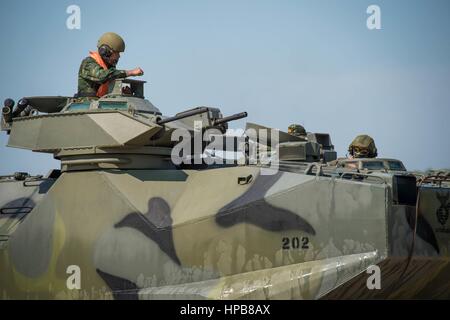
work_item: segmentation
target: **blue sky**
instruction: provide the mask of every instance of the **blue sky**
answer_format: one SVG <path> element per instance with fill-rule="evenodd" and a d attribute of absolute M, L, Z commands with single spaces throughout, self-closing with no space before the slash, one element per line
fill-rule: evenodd
<path fill-rule="evenodd" d="M 380 156 L 401 159 L 409 169 L 421 169 L 450 167 L 450 0 L 388 1 L 374 0 L 216 1 L 18 1 L 0 1 L 0 35 L 2 46 L 0 65 L 0 100 L 10 97 L 17 101 L 22 96 L 45 95 L 73 95 L 77 89 L 77 74 L 80 61 L 95 47 L 98 36 L 107 31 L 117 32 L 125 38 L 127 47 L 117 67 L 125 69 L 141 66 L 145 71 L 146 97 L 166 115 L 172 115 L 185 109 L 200 105 L 220 107 L 225 115 L 245 111 L 249 113 L 248 121 L 283 129 L 293 122 L 302 123 L 308 131 L 330 133 L 339 155 L 345 155 L 349 143 L 357 134 L 366 133 L 374 137 Z M 49 155 L 5 147 L 8 137 L 3 131 L 0 135 L 0 174 L 22 171 L 45 173 L 51 168 L 58 168 L 60 164 Z M 73 3 L 81 8 L 81 30 L 66 29 L 66 8 Z M 381 8 L 382 30 L 368 30 L 366 8 L 374 3 Z M 245 120 L 233 124 L 234 129 L 245 125 Z"/>

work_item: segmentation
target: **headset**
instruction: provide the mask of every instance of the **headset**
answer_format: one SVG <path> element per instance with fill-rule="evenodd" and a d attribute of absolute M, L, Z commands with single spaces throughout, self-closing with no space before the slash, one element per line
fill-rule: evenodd
<path fill-rule="evenodd" d="M 101 45 L 98 49 L 98 51 L 100 55 L 107 65 L 115 67 L 118 61 L 115 59 L 111 59 L 111 55 L 112 56 L 114 52 L 113 49 L 108 46 L 109 45 L 103 44 L 105 45 Z"/>
<path fill-rule="evenodd" d="M 102 58 L 106 58 L 106 59 L 110 58 L 113 52 L 113 51 L 109 46 L 104 44 L 105 45 L 101 45 L 98 50 L 99 53 Z"/>

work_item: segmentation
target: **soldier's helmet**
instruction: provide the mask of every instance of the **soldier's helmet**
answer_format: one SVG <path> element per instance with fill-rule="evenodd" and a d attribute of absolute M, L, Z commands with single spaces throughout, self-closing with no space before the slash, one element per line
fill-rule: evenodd
<path fill-rule="evenodd" d="M 112 49 L 113 50 L 119 52 L 124 52 L 125 50 L 125 43 L 122 37 L 115 33 L 111 32 L 107 32 L 100 37 L 98 41 L 97 46 L 99 48 L 105 45 Z"/>
<path fill-rule="evenodd" d="M 298 124 L 291 124 L 288 128 L 288 133 L 295 136 L 305 136 L 307 135 L 306 131 L 304 127 Z"/>
<path fill-rule="evenodd" d="M 377 149 L 374 142 L 373 138 L 368 135 L 358 135 L 352 142 L 349 146 L 348 150 L 349 154 L 356 158 L 373 158 L 377 157 Z"/>

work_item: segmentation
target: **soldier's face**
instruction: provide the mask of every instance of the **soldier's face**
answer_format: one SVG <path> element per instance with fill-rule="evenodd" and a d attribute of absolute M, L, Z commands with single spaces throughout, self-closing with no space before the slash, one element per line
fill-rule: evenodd
<path fill-rule="evenodd" d="M 110 57 L 110 63 L 112 66 L 116 66 L 120 58 L 120 53 L 115 51 L 114 51 Z"/>
<path fill-rule="evenodd" d="M 354 157 L 357 158 L 364 158 L 368 156 L 369 152 L 367 148 L 354 147 Z"/>

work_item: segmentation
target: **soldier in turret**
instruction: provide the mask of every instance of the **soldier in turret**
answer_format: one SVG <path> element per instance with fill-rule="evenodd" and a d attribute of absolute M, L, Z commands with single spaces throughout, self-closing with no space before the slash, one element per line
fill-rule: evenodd
<path fill-rule="evenodd" d="M 307 133 L 305 129 L 302 125 L 296 124 L 291 124 L 288 128 L 288 133 L 295 136 L 305 139 L 307 138 Z"/>
<path fill-rule="evenodd" d="M 375 145 L 374 139 L 368 135 L 359 135 L 350 143 L 348 150 L 349 154 L 349 158 L 377 158 L 377 149 Z"/>
<path fill-rule="evenodd" d="M 78 97 L 100 97 L 108 93 L 109 82 L 118 78 L 125 78 L 131 76 L 140 76 L 144 74 L 143 70 L 139 67 L 132 70 L 118 70 L 115 68 L 120 57 L 120 53 L 125 51 L 125 41 L 116 33 L 109 32 L 102 35 L 98 41 L 97 45 L 98 51 L 94 52 L 90 52 L 90 56 L 83 60 L 79 69 L 78 80 Z"/>

